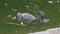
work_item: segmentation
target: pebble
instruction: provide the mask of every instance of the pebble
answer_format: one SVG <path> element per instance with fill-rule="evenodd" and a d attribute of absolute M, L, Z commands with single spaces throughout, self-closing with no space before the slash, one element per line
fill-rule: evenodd
<path fill-rule="evenodd" d="M 14 10 L 14 12 L 18 10 L 16 9 L 12 9 L 13 12 Z"/>
<path fill-rule="evenodd" d="M 58 10 L 59 11 L 60 13 L 60 10 Z"/>
<path fill-rule="evenodd" d="M 49 22 L 49 19 L 44 19 L 43 23 L 44 22 L 45 23 Z"/>
<path fill-rule="evenodd" d="M 22 23 L 24 22 L 21 22 L 21 26 L 28 26 Z"/>
<path fill-rule="evenodd" d="M 23 25 L 23 22 L 21 22 L 21 25 Z"/>
<path fill-rule="evenodd" d="M 11 15 L 6 16 L 9 17 L 11 17 Z"/>
<path fill-rule="evenodd" d="M 28 8 L 31 6 L 24 6 Z"/>
<path fill-rule="evenodd" d="M 9 4 L 5 3 L 5 7 L 6 6 Z"/>
<path fill-rule="evenodd" d="M 49 1 L 47 2 L 52 4 L 53 2 L 54 1 Z"/>
<path fill-rule="evenodd" d="M 13 17 L 12 18 L 12 19 L 16 19 L 16 16 L 15 16 Z"/>

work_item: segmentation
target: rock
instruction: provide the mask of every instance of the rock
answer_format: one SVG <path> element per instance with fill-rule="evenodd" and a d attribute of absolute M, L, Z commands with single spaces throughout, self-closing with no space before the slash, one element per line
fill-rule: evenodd
<path fill-rule="evenodd" d="M 13 17 L 12 18 L 12 19 L 16 19 L 16 16 L 15 16 Z"/>
<path fill-rule="evenodd" d="M 49 19 L 44 19 L 43 22 L 45 23 L 49 22 Z"/>
<path fill-rule="evenodd" d="M 28 8 L 31 6 L 24 6 Z"/>
<path fill-rule="evenodd" d="M 14 10 L 14 12 L 18 10 L 16 9 L 12 9 L 13 12 Z"/>
<path fill-rule="evenodd" d="M 49 1 L 47 2 L 52 4 L 53 2 L 54 1 Z"/>
<path fill-rule="evenodd" d="M 6 6 L 9 4 L 5 3 L 5 7 Z"/>
<path fill-rule="evenodd" d="M 60 10 L 58 10 L 59 11 L 60 13 Z"/>
<path fill-rule="evenodd" d="M 30 34 L 60 34 L 60 27 L 58 28 L 54 28 L 43 31 L 31 33 L 27 33 Z"/>
<path fill-rule="evenodd" d="M 22 23 L 24 22 L 21 22 L 21 26 L 28 26 Z"/>
<path fill-rule="evenodd" d="M 6 16 L 9 17 L 11 17 L 11 15 Z"/>

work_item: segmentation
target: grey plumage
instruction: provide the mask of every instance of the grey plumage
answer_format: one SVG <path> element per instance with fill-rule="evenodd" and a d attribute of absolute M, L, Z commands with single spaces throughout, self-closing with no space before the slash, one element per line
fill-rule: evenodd
<path fill-rule="evenodd" d="M 38 19 L 40 22 L 44 22 L 43 21 L 45 18 L 45 13 L 42 11 L 38 11 Z"/>
<path fill-rule="evenodd" d="M 35 20 L 37 20 L 35 19 L 37 18 L 32 15 L 28 13 L 18 13 L 17 15 L 17 19 L 25 22 L 31 22 Z"/>

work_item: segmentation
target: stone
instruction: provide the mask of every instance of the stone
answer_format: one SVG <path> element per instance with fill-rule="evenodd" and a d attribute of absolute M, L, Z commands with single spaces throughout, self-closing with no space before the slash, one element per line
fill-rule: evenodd
<path fill-rule="evenodd" d="M 31 6 L 24 6 L 28 8 Z"/>
<path fill-rule="evenodd" d="M 15 16 L 13 17 L 12 18 L 12 19 L 16 19 L 16 16 Z"/>
<path fill-rule="evenodd" d="M 54 1 L 49 1 L 47 2 L 52 4 L 53 2 Z"/>
<path fill-rule="evenodd" d="M 9 17 L 11 17 L 11 15 L 6 16 Z"/>
<path fill-rule="evenodd" d="M 49 19 L 44 19 L 43 22 L 45 23 L 49 22 Z"/>
<path fill-rule="evenodd" d="M 56 28 L 53 28 L 43 31 L 31 33 L 27 33 L 30 34 L 60 34 L 60 27 Z"/>
<path fill-rule="evenodd" d="M 7 4 L 9 3 L 5 3 L 5 6 L 9 5 Z"/>

